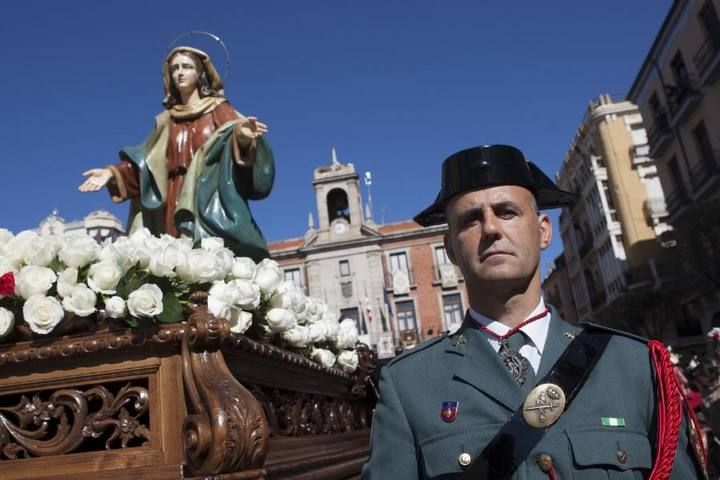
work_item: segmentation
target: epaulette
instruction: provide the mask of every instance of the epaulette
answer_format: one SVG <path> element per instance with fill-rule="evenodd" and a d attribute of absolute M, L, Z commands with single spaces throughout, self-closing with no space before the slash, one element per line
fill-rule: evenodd
<path fill-rule="evenodd" d="M 618 335 L 626 337 L 640 342 L 646 344 L 651 340 L 625 331 L 594 323 L 590 322 L 582 322 L 578 325 L 585 328 L 597 329 L 609 332 Z"/>
<path fill-rule="evenodd" d="M 436 344 L 449 337 L 450 332 L 449 330 L 442 333 L 438 336 L 425 341 L 416 346 L 410 350 L 408 350 L 397 356 L 390 362 L 389 362 L 387 366 L 390 366 L 399 361 L 403 359 L 407 358 Z"/>

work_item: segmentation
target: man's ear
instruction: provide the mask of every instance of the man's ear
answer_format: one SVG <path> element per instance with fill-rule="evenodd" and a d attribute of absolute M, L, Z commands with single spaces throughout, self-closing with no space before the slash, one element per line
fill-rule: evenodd
<path fill-rule="evenodd" d="M 449 233 L 445 233 L 443 238 L 445 250 L 448 257 L 453 264 L 457 265 L 456 261 L 455 260 L 455 253 L 452 247 L 452 245 L 449 238 Z"/>
<path fill-rule="evenodd" d="M 540 235 L 540 244 L 541 250 L 546 249 L 550 245 L 552 238 L 552 222 L 547 214 L 542 213 L 538 215 Z"/>

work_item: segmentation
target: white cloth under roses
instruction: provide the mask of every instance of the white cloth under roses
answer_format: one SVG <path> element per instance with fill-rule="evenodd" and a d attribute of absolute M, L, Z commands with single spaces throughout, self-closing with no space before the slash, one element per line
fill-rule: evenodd
<path fill-rule="evenodd" d="M 336 364 L 340 368 L 347 373 L 351 373 L 356 370 L 359 362 L 358 352 L 354 350 L 342 350 L 337 356 Z"/>
<path fill-rule="evenodd" d="M 126 303 L 128 310 L 132 316 L 150 318 L 161 314 L 163 310 L 163 292 L 156 284 L 144 284 L 129 295 Z"/>
<path fill-rule="evenodd" d="M 56 280 L 57 276 L 53 270 L 47 267 L 31 266 L 24 266 L 16 276 L 16 293 L 27 300 L 32 296 L 40 294 L 45 295 Z"/>
<path fill-rule="evenodd" d="M 9 335 L 12 331 L 14 327 L 15 323 L 15 318 L 13 312 L 0 306 L 0 339 L 2 339 Z"/>
<path fill-rule="evenodd" d="M 335 343 L 336 348 L 341 349 L 354 348 L 358 340 L 359 334 L 355 320 L 347 318 L 341 321 L 337 333 Z"/>
<path fill-rule="evenodd" d="M 125 317 L 127 312 L 126 303 L 121 297 L 117 296 L 113 296 L 106 301 L 105 306 L 105 312 L 109 317 L 117 319 Z"/>
<path fill-rule="evenodd" d="M 58 274 L 57 285 L 57 291 L 60 297 L 65 297 L 71 294 L 73 288 L 77 285 L 78 277 L 78 270 L 73 267 L 69 267 L 64 270 Z"/>
<path fill-rule="evenodd" d="M 94 239 L 88 235 L 84 234 L 66 236 L 62 245 L 58 253 L 58 258 L 68 267 L 82 268 L 98 258 L 100 247 Z"/>
<path fill-rule="evenodd" d="M 70 295 L 65 296 L 63 299 L 62 304 L 65 310 L 81 317 L 87 317 L 96 311 L 96 307 L 97 297 L 94 291 L 89 288 L 84 284 L 78 284 L 71 290 Z"/>
<path fill-rule="evenodd" d="M 330 350 L 318 348 L 314 348 L 311 354 L 311 358 L 318 363 L 327 368 L 334 366 L 336 359 L 336 357 Z"/>
<path fill-rule="evenodd" d="M 103 295 L 111 295 L 116 293 L 116 288 L 123 276 L 123 272 L 120 266 L 115 262 L 111 260 L 106 260 L 92 264 L 89 269 L 87 279 L 87 283 L 92 290 Z"/>
<path fill-rule="evenodd" d="M 50 333 L 64 317 L 64 313 L 62 305 L 57 299 L 39 294 L 29 298 L 23 306 L 23 318 L 33 332 L 44 335 Z"/>

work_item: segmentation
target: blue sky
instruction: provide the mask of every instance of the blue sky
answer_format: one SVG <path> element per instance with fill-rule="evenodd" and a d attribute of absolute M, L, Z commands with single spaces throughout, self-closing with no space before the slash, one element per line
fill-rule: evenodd
<path fill-rule="evenodd" d="M 266 121 L 277 164 L 276 186 L 270 197 L 251 206 L 268 240 L 301 236 L 306 229 L 308 212 L 316 210 L 311 182 L 313 168 L 330 162 L 330 149 L 335 146 L 341 163 L 353 162 L 360 172 L 372 171 L 375 221 L 393 222 L 409 218 L 430 203 L 438 191 L 441 160 L 461 148 L 490 143 L 513 143 L 552 176 L 559 168 L 589 101 L 605 92 L 622 99 L 631 84 L 670 5 L 670 0 L 584 2 L 432 1 L 369 0 L 361 2 L 335 0 L 275 1 L 154 2 L 131 0 L 120 2 L 29 0 L 4 4 L 0 28 L 0 49 L 3 61 L 0 89 L 5 114 L 0 121 L 4 170 L 0 184 L 0 226 L 16 231 L 34 227 L 55 207 L 66 220 L 81 218 L 94 209 L 105 208 L 125 219 L 127 205 L 113 205 L 105 193 L 83 194 L 77 191 L 84 169 L 115 163 L 119 148 L 140 142 L 148 133 L 154 116 L 161 111 L 162 85 L 160 67 L 170 41 L 187 30 L 208 30 L 222 36 L 233 57 L 225 92 L 236 110 Z M 219 69 L 223 71 L 222 51 L 210 42 L 201 39 L 192 43 L 209 51 Z M 562 248 L 558 233 L 543 263 L 557 256 Z"/>

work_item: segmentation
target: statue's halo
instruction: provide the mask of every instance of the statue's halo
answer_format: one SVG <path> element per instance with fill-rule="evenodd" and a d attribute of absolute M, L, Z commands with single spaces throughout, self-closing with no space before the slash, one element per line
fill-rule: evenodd
<path fill-rule="evenodd" d="M 177 46 L 179 41 L 182 39 L 192 35 L 202 35 L 207 36 L 216 41 L 222 48 L 225 54 L 226 62 L 226 66 L 224 74 L 222 76 L 224 82 L 227 78 L 229 74 L 231 63 L 229 51 L 225 44 L 220 38 L 220 37 L 212 33 L 204 31 L 193 30 L 193 31 L 184 32 L 176 37 L 169 45 L 167 49 L 168 55 L 172 50 L 173 48 Z"/>

